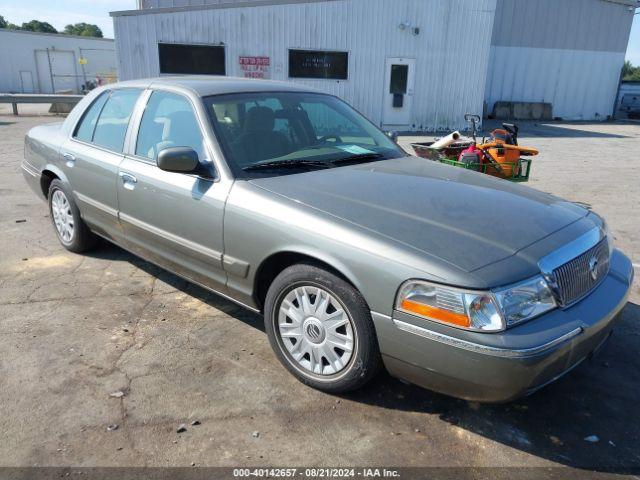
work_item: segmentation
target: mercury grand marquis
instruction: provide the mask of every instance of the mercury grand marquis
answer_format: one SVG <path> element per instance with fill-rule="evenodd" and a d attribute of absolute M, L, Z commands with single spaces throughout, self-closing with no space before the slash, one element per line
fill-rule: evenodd
<path fill-rule="evenodd" d="M 279 361 L 303 383 L 328 392 L 343 392 L 363 386 L 383 365 L 393 376 L 445 394 L 485 402 L 505 402 L 534 391 L 563 375 L 599 349 L 608 339 L 629 293 L 634 271 L 628 258 L 615 248 L 604 219 L 579 205 L 510 182 L 407 155 L 394 141 L 340 99 L 287 83 L 210 77 L 166 77 L 113 84 L 91 91 L 61 124 L 35 127 L 25 138 L 24 176 L 34 191 L 48 201 L 53 226 L 62 245 L 73 252 L 89 251 L 100 237 L 251 310 L 264 314 L 266 334 Z"/>

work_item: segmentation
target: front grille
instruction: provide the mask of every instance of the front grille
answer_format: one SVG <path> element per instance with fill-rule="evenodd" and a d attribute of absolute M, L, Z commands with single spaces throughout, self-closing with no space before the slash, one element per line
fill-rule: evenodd
<path fill-rule="evenodd" d="M 606 237 L 601 242 L 574 259 L 559 267 L 553 271 L 554 277 L 557 285 L 558 299 L 562 306 L 567 306 L 576 302 L 586 295 L 600 283 L 605 277 L 609 270 L 609 249 Z M 597 262 L 596 268 L 592 268 L 594 262 Z"/>

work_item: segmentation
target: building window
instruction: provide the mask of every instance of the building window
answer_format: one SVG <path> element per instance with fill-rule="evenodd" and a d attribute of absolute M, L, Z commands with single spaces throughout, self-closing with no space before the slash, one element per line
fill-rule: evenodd
<path fill-rule="evenodd" d="M 158 43 L 160 67 L 160 73 L 171 74 L 201 74 L 222 75 L 226 75 L 225 60 L 225 50 L 224 46 L 193 45 L 181 44 L 174 44 Z"/>
<path fill-rule="evenodd" d="M 344 80 L 348 79 L 348 52 L 342 52 L 323 51 L 307 50 L 289 50 L 289 78 L 312 78 L 327 79 Z"/>

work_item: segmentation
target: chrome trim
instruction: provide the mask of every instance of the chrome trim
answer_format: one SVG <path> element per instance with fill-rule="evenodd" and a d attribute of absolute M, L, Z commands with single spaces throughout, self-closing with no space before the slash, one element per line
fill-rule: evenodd
<path fill-rule="evenodd" d="M 34 177 L 36 177 L 40 176 L 40 172 L 34 167 L 29 164 L 28 164 L 26 160 L 21 163 L 21 167 L 25 172 Z"/>
<path fill-rule="evenodd" d="M 583 332 L 583 328 L 579 327 L 547 343 L 534 347 L 523 349 L 511 349 L 488 346 L 467 341 L 429 330 L 397 319 L 393 319 L 394 325 L 400 330 L 426 338 L 441 343 L 482 354 L 501 357 L 512 358 L 519 358 L 532 356 L 550 349 L 575 337 Z"/>
<path fill-rule="evenodd" d="M 121 221 L 126 222 L 135 227 L 139 228 L 173 243 L 177 244 L 189 250 L 194 251 L 216 262 L 221 262 L 222 254 L 215 250 L 205 247 L 194 242 L 161 229 L 128 215 L 120 212 L 119 217 Z"/>
<path fill-rule="evenodd" d="M 594 290 L 599 287 L 608 275 L 611 267 L 610 262 L 610 256 L 607 251 L 608 258 L 606 258 L 606 271 L 605 269 L 598 280 L 597 276 L 595 282 L 590 288 L 588 288 L 580 295 L 573 297 L 568 301 L 564 298 L 561 299 L 557 296 L 558 303 L 561 308 L 564 309 L 568 308 L 577 303 L 589 295 Z M 585 255 L 596 247 L 592 247 L 592 248 L 584 252 L 574 259 L 568 262 L 565 265 L 574 264 L 575 261 L 585 256 Z M 559 287 L 561 282 L 558 281 L 559 271 L 565 266 L 563 265 L 554 270 L 554 281 L 558 282 Z M 562 297 L 565 297 L 569 292 L 562 288 Z M 573 282 L 577 282 L 578 278 L 572 278 Z M 597 253 L 592 253 L 592 255 L 596 255 Z"/>
<path fill-rule="evenodd" d="M 574 259 L 595 246 L 605 237 L 605 233 L 602 227 L 595 227 L 579 237 L 547 255 L 539 260 L 538 265 L 543 275 L 551 275 L 555 269 Z"/>
<path fill-rule="evenodd" d="M 574 240 L 566 244 L 539 260 L 538 265 L 543 276 L 554 296 L 560 308 L 567 308 L 576 303 L 581 299 L 588 295 L 593 289 L 588 292 L 583 296 L 567 305 L 563 305 L 561 299 L 561 294 L 557 280 L 554 271 L 558 268 L 577 258 L 600 243 L 606 236 L 606 232 L 604 224 L 599 227 L 593 228 Z"/>
<path fill-rule="evenodd" d="M 62 154 L 63 158 L 67 159 L 66 160 L 66 166 L 70 168 L 74 167 L 75 165 L 76 159 L 74 155 L 70 153 L 67 152 Z"/>
<path fill-rule="evenodd" d="M 99 210 L 112 216 L 117 217 L 118 213 L 117 210 L 82 194 L 77 192 L 74 192 L 76 199 Z"/>

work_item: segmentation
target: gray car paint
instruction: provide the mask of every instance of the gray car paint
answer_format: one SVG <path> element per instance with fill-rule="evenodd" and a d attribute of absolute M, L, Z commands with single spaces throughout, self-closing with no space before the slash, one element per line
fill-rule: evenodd
<path fill-rule="evenodd" d="M 479 344 L 496 343 L 505 348 L 517 348 L 525 337 L 530 344 L 542 344 L 571 327 L 572 310 L 556 311 L 497 335 L 470 332 L 432 323 L 393 310 L 397 289 L 406 279 L 418 278 L 480 290 L 505 285 L 538 274 L 537 260 L 595 227 L 603 228 L 600 217 L 573 204 L 527 188 L 487 176 L 408 157 L 285 176 L 246 180 L 233 177 L 210 125 L 200 97 L 242 91 L 309 91 L 291 84 L 205 77 L 171 77 L 120 83 L 107 88 L 136 87 L 145 90 L 134 110 L 125 141 L 124 153 L 103 151 L 71 140 L 71 134 L 83 111 L 105 88 L 89 93 L 59 127 L 35 127 L 26 137 L 24 172 L 29 185 L 41 195 L 40 179 L 44 170 L 55 174 L 72 188 L 84 219 L 94 231 L 149 260 L 255 310 L 261 309 L 255 295 L 257 273 L 266 260 L 283 253 L 296 253 L 322 261 L 342 273 L 362 294 L 372 311 L 385 364 L 393 374 L 442 391 L 470 398 L 500 400 L 484 394 L 477 385 L 467 385 L 464 395 L 451 385 L 469 362 L 485 361 L 451 346 L 437 346 L 438 360 L 419 352 L 433 346 L 423 338 L 399 330 L 392 322 L 398 317 Z M 151 89 L 169 90 L 189 98 L 201 127 L 208 157 L 215 167 L 215 178 L 164 172 L 134 155 L 138 124 Z M 605 309 L 595 292 L 578 304 L 582 312 L 598 312 L 592 324 L 609 325 L 630 287 L 629 260 L 621 255 L 610 275 L 625 279 L 619 288 L 605 292 L 616 306 Z M 93 178 L 86 187 L 62 156 L 74 147 L 78 153 L 86 147 L 95 164 L 104 159 L 103 178 Z M 525 392 L 542 374 L 532 367 L 530 383 L 514 382 L 500 394 L 503 399 Z M 131 191 L 119 174 L 134 175 L 139 181 Z M 437 365 L 450 365 L 441 375 L 454 379 L 441 383 Z M 567 366 L 565 357 L 557 357 L 555 366 Z"/>

